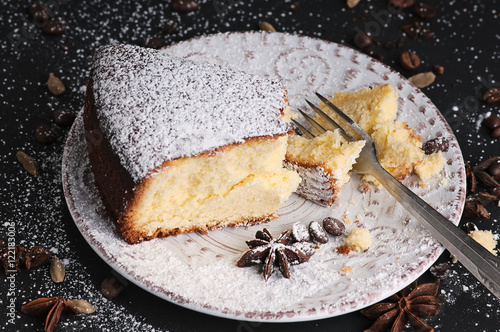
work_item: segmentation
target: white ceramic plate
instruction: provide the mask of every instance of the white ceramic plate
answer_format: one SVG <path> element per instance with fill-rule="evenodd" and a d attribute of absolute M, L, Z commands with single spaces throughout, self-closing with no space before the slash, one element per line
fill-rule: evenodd
<path fill-rule="evenodd" d="M 211 231 L 207 234 L 186 234 L 129 245 L 122 240 L 107 217 L 95 188 L 86 153 L 81 115 L 72 127 L 65 147 L 63 163 L 63 184 L 67 203 L 77 226 L 86 240 L 107 263 L 131 281 L 158 296 L 191 309 L 227 318 L 261 321 L 298 321 L 318 319 L 347 313 L 379 301 L 401 289 L 427 270 L 444 250 L 398 204 L 384 189 L 361 193 L 358 189 L 359 180 L 356 175 L 344 188 L 339 201 L 333 208 L 324 208 L 293 195 L 280 210 L 281 218 L 264 225 Z M 291 108 L 305 108 L 304 98 L 313 99 L 315 90 L 329 97 L 337 90 L 353 90 L 367 85 L 389 82 L 398 88 L 399 97 L 398 119 L 406 121 L 426 140 L 441 136 L 450 141 L 450 148 L 445 154 L 448 162 L 441 173 L 422 187 L 417 179 L 410 177 L 404 183 L 457 225 L 462 212 L 465 195 L 464 163 L 456 139 L 440 113 L 424 94 L 399 74 L 377 61 L 352 49 L 334 43 L 290 34 L 250 32 L 221 34 L 197 38 L 171 46 L 164 52 L 197 60 L 215 62 L 250 72 L 280 78 L 288 89 Z M 307 224 L 313 220 L 321 221 L 328 216 L 360 221 L 347 224 L 347 231 L 360 225 L 370 231 L 373 243 L 367 252 L 339 254 L 334 249 L 342 243 L 342 237 L 332 238 L 307 263 L 292 267 L 291 279 L 285 279 L 277 272 L 266 283 L 257 267 L 239 268 L 234 264 L 247 249 L 245 240 L 253 239 L 256 231 L 266 227 L 276 236 L 297 222 Z M 341 272 L 346 266 L 353 270 L 349 273 Z"/>

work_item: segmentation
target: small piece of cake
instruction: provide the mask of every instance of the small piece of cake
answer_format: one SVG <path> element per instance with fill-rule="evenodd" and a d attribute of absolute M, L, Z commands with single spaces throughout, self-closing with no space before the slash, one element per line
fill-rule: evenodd
<path fill-rule="evenodd" d="M 488 250 L 496 256 L 497 254 L 495 248 L 497 244 L 497 242 L 494 238 L 494 236 L 492 232 L 487 230 L 474 230 L 468 234 L 470 235 L 470 236 Z"/>
<path fill-rule="evenodd" d="M 391 84 L 387 84 L 368 87 L 355 91 L 335 92 L 334 96 L 330 101 L 361 126 L 367 133 L 371 135 L 375 126 L 387 122 L 391 122 L 396 119 L 398 104 L 397 105 L 398 96 L 397 92 Z M 326 113 L 334 119 L 337 119 L 337 115 L 332 112 L 325 104 L 320 103 L 319 107 Z M 316 119 L 322 124 L 327 124 L 324 120 L 319 117 Z"/>
<path fill-rule="evenodd" d="M 285 165 L 287 169 L 295 171 L 301 176 L 302 180 L 297 189 L 296 193 L 319 204 L 329 206 L 334 202 L 340 193 L 342 186 L 351 179 L 348 174 L 365 143 L 364 141 L 348 142 L 340 133 L 338 129 L 334 131 L 328 131 L 323 134 L 312 139 L 308 139 L 301 136 L 291 136 L 288 140 Z"/>
<path fill-rule="evenodd" d="M 412 172 L 414 167 L 422 162 L 424 157 L 424 153 L 422 149 L 422 142 L 421 137 L 417 135 L 413 129 L 408 127 L 407 122 L 395 121 L 390 121 L 376 125 L 373 129 L 371 136 L 375 143 L 377 150 L 379 161 L 384 168 L 395 177 L 400 180 L 405 179 L 408 174 Z"/>
<path fill-rule="evenodd" d="M 345 244 L 346 244 L 352 249 L 358 251 L 364 251 L 368 249 L 372 244 L 370 232 L 366 229 L 362 228 L 353 228 L 350 232 L 348 236 L 344 240 Z"/>
<path fill-rule="evenodd" d="M 446 160 L 443 155 L 441 151 L 439 151 L 428 155 L 424 155 L 422 163 L 414 167 L 414 171 L 423 181 L 427 180 L 437 173 L 439 173 L 444 166 L 446 162 Z"/>
<path fill-rule="evenodd" d="M 129 243 L 186 232 L 201 231 L 231 225 L 244 225 L 267 221 L 277 217 L 277 210 L 297 187 L 300 179 L 296 173 L 282 168 L 288 136 L 293 133 L 289 120 L 286 91 L 279 82 L 212 64 L 195 62 L 171 56 L 165 52 L 128 45 L 105 46 L 96 53 L 90 75 L 84 107 L 84 124 L 91 167 L 97 188 L 107 210 L 124 239 Z"/>

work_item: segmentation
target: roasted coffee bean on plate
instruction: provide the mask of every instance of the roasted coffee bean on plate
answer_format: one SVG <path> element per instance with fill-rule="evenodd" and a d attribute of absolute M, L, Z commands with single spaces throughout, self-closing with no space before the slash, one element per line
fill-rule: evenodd
<path fill-rule="evenodd" d="M 53 118 L 56 124 L 62 126 L 71 126 L 74 121 L 75 117 L 75 116 L 72 111 L 71 111 L 67 109 L 56 109 L 53 114 Z"/>
<path fill-rule="evenodd" d="M 448 151 L 449 147 L 449 143 L 448 140 L 442 137 L 438 137 L 433 139 L 432 139 L 423 144 L 423 149 L 425 153 L 425 154 L 429 155 L 433 153 L 441 151 L 444 152 Z"/>
<path fill-rule="evenodd" d="M 54 142 L 56 138 L 56 136 L 54 132 L 49 125 L 45 124 L 40 124 L 35 130 L 34 134 L 37 141 L 42 144 L 50 144 Z"/>
<path fill-rule="evenodd" d="M 400 60 L 402 67 L 408 70 L 414 70 L 420 67 L 421 61 L 417 54 L 413 52 L 405 51 L 401 53 Z"/>
<path fill-rule="evenodd" d="M 412 6 L 415 2 L 415 0 L 389 0 L 389 3 L 395 7 L 400 8 L 407 8 Z"/>
<path fill-rule="evenodd" d="M 325 230 L 321 225 L 320 223 L 316 221 L 312 221 L 309 225 L 309 232 L 311 236 L 312 241 L 319 244 L 323 244 L 328 242 L 329 240 L 328 236 Z"/>
<path fill-rule="evenodd" d="M 338 236 L 343 234 L 345 230 L 345 226 L 344 223 L 337 219 L 332 217 L 328 217 L 323 220 L 323 226 L 327 233 L 328 233 L 334 236 Z"/>

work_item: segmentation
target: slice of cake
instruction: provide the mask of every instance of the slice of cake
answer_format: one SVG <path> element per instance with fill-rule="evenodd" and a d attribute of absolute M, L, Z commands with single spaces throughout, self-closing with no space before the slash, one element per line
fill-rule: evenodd
<path fill-rule="evenodd" d="M 200 231 L 231 225 L 244 225 L 264 222 L 277 217 L 277 210 L 298 186 L 300 179 L 295 172 L 284 169 L 282 165 L 286 150 L 288 136 L 293 133 L 289 120 L 286 92 L 280 82 L 207 63 L 198 63 L 171 56 L 164 52 L 127 45 L 104 46 L 96 53 L 89 78 L 84 108 L 84 122 L 90 162 L 96 185 L 103 201 L 119 232 L 128 243 L 136 243 L 141 241 L 185 232 Z"/>
<path fill-rule="evenodd" d="M 301 136 L 291 136 L 288 141 L 288 145 L 286 156 L 285 167 L 296 172 L 301 176 L 302 180 L 296 192 L 300 195 L 319 204 L 328 206 L 333 204 L 339 195 L 342 187 L 350 178 L 348 174 L 365 143 L 364 141 L 350 142 L 343 138 L 338 129 L 334 131 L 328 131 L 323 134 L 312 139 L 308 139 Z"/>

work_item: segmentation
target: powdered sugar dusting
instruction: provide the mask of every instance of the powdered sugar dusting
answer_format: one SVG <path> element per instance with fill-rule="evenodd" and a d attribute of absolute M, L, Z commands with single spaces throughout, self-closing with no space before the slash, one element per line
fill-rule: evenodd
<path fill-rule="evenodd" d="M 284 109 L 286 93 L 280 82 L 220 66 L 216 64 L 199 63 L 175 57 L 163 52 L 130 45 L 103 46 L 97 53 L 92 71 L 94 96 L 99 119 L 105 135 L 119 156 L 122 164 L 137 182 L 165 161 L 197 155 L 232 143 L 242 143 L 246 138 L 284 134 L 290 130 L 290 125 L 280 117 Z"/>

